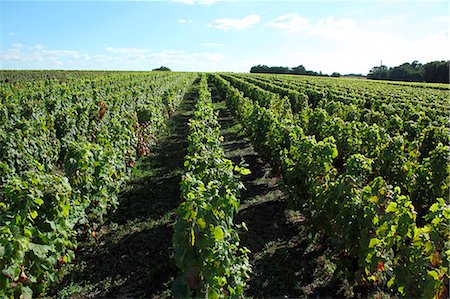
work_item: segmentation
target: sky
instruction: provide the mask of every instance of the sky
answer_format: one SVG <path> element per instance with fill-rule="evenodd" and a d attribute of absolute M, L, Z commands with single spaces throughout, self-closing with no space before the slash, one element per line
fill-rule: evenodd
<path fill-rule="evenodd" d="M 333 72 L 367 74 L 372 67 L 380 65 L 394 66 L 416 60 L 422 63 L 450 59 L 449 18 L 450 12 L 449 1 L 397 1 L 393 0 L 377 1 L 340 1 L 336 0 L 296 1 L 169 0 L 162 1 L 9 1 L 0 0 L 0 69 L 150 70 L 164 65 L 175 71 L 220 71 L 249 72 L 251 67 L 258 64 L 294 67 L 302 64 L 306 69 L 329 74 Z"/>

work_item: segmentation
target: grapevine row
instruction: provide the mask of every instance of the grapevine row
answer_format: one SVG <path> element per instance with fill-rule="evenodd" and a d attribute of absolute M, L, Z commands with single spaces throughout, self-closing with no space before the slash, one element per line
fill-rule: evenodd
<path fill-rule="evenodd" d="M 242 186 L 238 179 L 239 174 L 248 174 L 248 170 L 238 166 L 233 166 L 232 162 L 226 158 L 221 145 L 220 126 L 212 106 L 211 95 L 208 89 L 206 76 L 203 75 L 200 80 L 198 101 L 195 106 L 194 116 L 189 122 L 188 150 L 185 159 L 185 172 L 181 184 L 181 191 L 184 201 L 176 211 L 177 219 L 174 230 L 173 240 L 176 263 L 183 273 L 174 281 L 173 292 L 176 297 L 242 298 L 245 284 L 251 270 L 248 257 L 249 250 L 239 244 L 238 225 L 233 223 L 233 218 L 239 207 L 239 190 Z"/>

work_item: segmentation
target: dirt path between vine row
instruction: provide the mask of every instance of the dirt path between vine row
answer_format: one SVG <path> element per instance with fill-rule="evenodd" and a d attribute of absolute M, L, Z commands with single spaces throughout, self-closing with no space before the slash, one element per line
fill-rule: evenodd
<path fill-rule="evenodd" d="M 127 186 L 125 191 L 120 194 L 120 206 L 109 218 L 106 224 L 98 231 L 96 240 L 80 244 L 76 263 L 66 269 L 68 273 L 60 284 L 54 287 L 50 294 L 55 298 L 158 298 L 170 297 L 170 287 L 177 270 L 174 263 L 172 246 L 173 224 L 175 220 L 175 209 L 180 205 L 180 184 L 187 142 L 188 128 L 187 124 L 192 114 L 198 90 L 194 89 L 186 95 L 179 109 L 168 122 L 169 133 L 162 137 L 149 155 L 138 164 L 136 176 Z"/>
<path fill-rule="evenodd" d="M 326 251 L 319 245 L 311 244 L 306 235 L 306 229 L 302 223 L 304 219 L 299 213 L 288 209 L 287 202 L 287 195 L 278 185 L 280 178 L 274 174 L 270 165 L 262 160 L 254 149 L 241 124 L 234 119 L 224 100 L 220 98 L 214 85 L 210 84 L 215 107 L 219 112 L 219 120 L 224 141 L 223 146 L 227 157 L 237 164 L 241 162 L 248 164 L 251 174 L 240 178 L 247 189 L 241 191 L 241 206 L 235 218 L 235 223 L 245 222 L 248 230 L 240 232 L 241 244 L 251 250 L 250 259 L 253 271 L 245 295 L 254 298 L 270 298 L 343 297 L 345 290 L 340 283 L 332 280 L 331 270 L 326 260 Z"/>

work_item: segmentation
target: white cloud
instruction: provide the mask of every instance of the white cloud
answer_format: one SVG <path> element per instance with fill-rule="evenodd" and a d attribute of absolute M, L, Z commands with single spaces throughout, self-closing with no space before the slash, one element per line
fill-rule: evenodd
<path fill-rule="evenodd" d="M 29 46 L 20 44 L 12 44 L 9 49 L 0 52 L 0 67 L 4 69 L 75 69 L 144 70 L 149 70 L 158 66 L 165 65 L 174 70 L 185 71 L 214 71 L 220 69 L 226 64 L 225 60 L 232 59 L 228 56 L 208 51 L 204 51 L 189 52 L 177 49 L 166 49 L 152 53 L 149 49 L 127 48 L 118 48 L 110 47 L 106 48 L 105 54 L 85 53 L 76 50 L 60 49 L 50 49 L 42 45 Z"/>
<path fill-rule="evenodd" d="M 338 19 L 331 17 L 319 20 L 317 23 L 313 24 L 306 18 L 301 16 L 296 13 L 289 13 L 291 14 L 282 15 L 267 23 L 266 26 L 282 30 L 301 33 L 305 35 L 315 36 L 323 36 L 335 40 L 345 40 L 354 36 L 356 31 L 358 31 L 358 27 L 355 20 L 346 18 Z"/>
<path fill-rule="evenodd" d="M 66 50 L 48 49 L 42 45 L 26 46 L 19 43 L 13 43 L 10 48 L 4 51 L 0 52 L 0 60 L 2 60 L 5 65 L 9 62 L 13 61 L 15 62 L 28 64 L 45 65 L 62 66 L 66 62 L 72 61 L 73 62 L 77 62 L 81 60 L 90 60 L 90 55 L 86 53 L 82 53 L 74 50 Z"/>
<path fill-rule="evenodd" d="M 247 28 L 258 23 L 260 20 L 260 16 L 256 15 L 250 15 L 241 19 L 221 18 L 216 20 L 212 23 L 207 26 L 209 27 L 213 27 L 221 30 L 238 29 L 242 29 Z"/>
<path fill-rule="evenodd" d="M 355 20 L 346 18 L 340 19 L 336 19 L 333 17 L 328 17 L 330 18 L 323 19 L 316 23 L 311 29 L 310 33 L 314 35 L 319 35 L 324 36 L 331 39 L 342 41 L 347 41 L 352 38 L 356 37 L 360 31 Z"/>
<path fill-rule="evenodd" d="M 206 5 L 210 5 L 216 2 L 221 1 L 222 0 L 200 0 L 196 2 L 199 4 Z"/>
<path fill-rule="evenodd" d="M 41 53 L 47 57 L 52 57 L 56 58 L 63 57 L 80 57 L 81 54 L 77 51 L 69 50 L 49 50 L 43 49 Z"/>
<path fill-rule="evenodd" d="M 192 5 L 194 4 L 194 0 L 173 0 L 173 2 L 185 4 Z"/>
<path fill-rule="evenodd" d="M 16 32 L 9 32 L 8 34 L 11 36 L 15 36 L 16 34 Z"/>
<path fill-rule="evenodd" d="M 220 43 L 215 43 L 209 42 L 211 43 L 204 43 L 200 44 L 200 46 L 205 47 L 221 47 L 224 45 Z"/>
<path fill-rule="evenodd" d="M 45 48 L 44 46 L 40 44 L 37 44 L 31 47 L 32 50 L 40 51 L 45 49 Z"/>
<path fill-rule="evenodd" d="M 149 51 L 148 49 L 134 48 L 120 48 L 108 47 L 105 49 L 109 52 L 113 53 L 126 54 L 130 55 L 131 54 L 139 54 L 148 53 Z"/>
<path fill-rule="evenodd" d="M 166 49 L 156 53 L 151 54 L 149 58 L 152 63 L 156 65 L 178 65 L 178 68 L 184 69 L 199 70 L 213 70 L 215 65 L 216 68 L 220 62 L 228 56 L 220 54 L 209 52 L 192 52 L 190 53 L 183 50 L 170 49 Z"/>
<path fill-rule="evenodd" d="M 370 19 L 365 22 L 365 25 L 370 26 L 386 26 L 394 24 L 393 20 L 387 19 Z"/>
<path fill-rule="evenodd" d="M 21 44 L 15 43 L 13 44 L 12 44 L 11 48 L 5 51 L 0 52 L 0 61 L 19 61 L 22 59 L 22 55 L 21 50 L 23 47 L 23 45 Z"/>
<path fill-rule="evenodd" d="M 311 26 L 309 23 L 308 19 L 302 17 L 295 13 L 291 13 L 275 18 L 274 20 L 267 23 L 267 26 L 279 29 L 284 29 L 293 31 L 308 30 Z"/>
<path fill-rule="evenodd" d="M 450 17 L 448 16 L 438 16 L 440 17 L 436 17 L 432 19 L 431 18 L 431 22 L 442 23 L 447 23 L 447 25 L 448 25 L 450 21 Z"/>
<path fill-rule="evenodd" d="M 210 5 L 216 2 L 221 1 L 222 0 L 173 0 L 173 2 L 185 4 L 190 5 L 198 4 L 203 5 Z"/>
<path fill-rule="evenodd" d="M 24 47 L 24 45 L 20 43 L 13 43 L 12 46 L 12 48 L 16 49 L 20 49 Z"/>
<path fill-rule="evenodd" d="M 179 18 L 178 23 L 183 24 L 192 23 L 192 20 L 188 19 L 180 19 Z"/>

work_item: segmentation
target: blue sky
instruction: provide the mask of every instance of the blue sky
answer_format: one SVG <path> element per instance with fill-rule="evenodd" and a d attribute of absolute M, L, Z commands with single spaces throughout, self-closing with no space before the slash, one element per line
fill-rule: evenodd
<path fill-rule="evenodd" d="M 382 60 L 385 65 L 392 66 L 415 60 L 425 63 L 434 60 L 450 60 L 449 25 L 449 1 L 441 1 L 248 1 L 186 0 L 160 1 L 6 1 L 0 0 L 0 69 L 89 69 L 148 70 L 163 65 L 178 71 L 225 71 L 248 72 L 251 66 L 258 64 L 290 66 L 304 65 L 307 69 L 329 73 L 336 71 L 342 73 L 366 73 Z"/>

